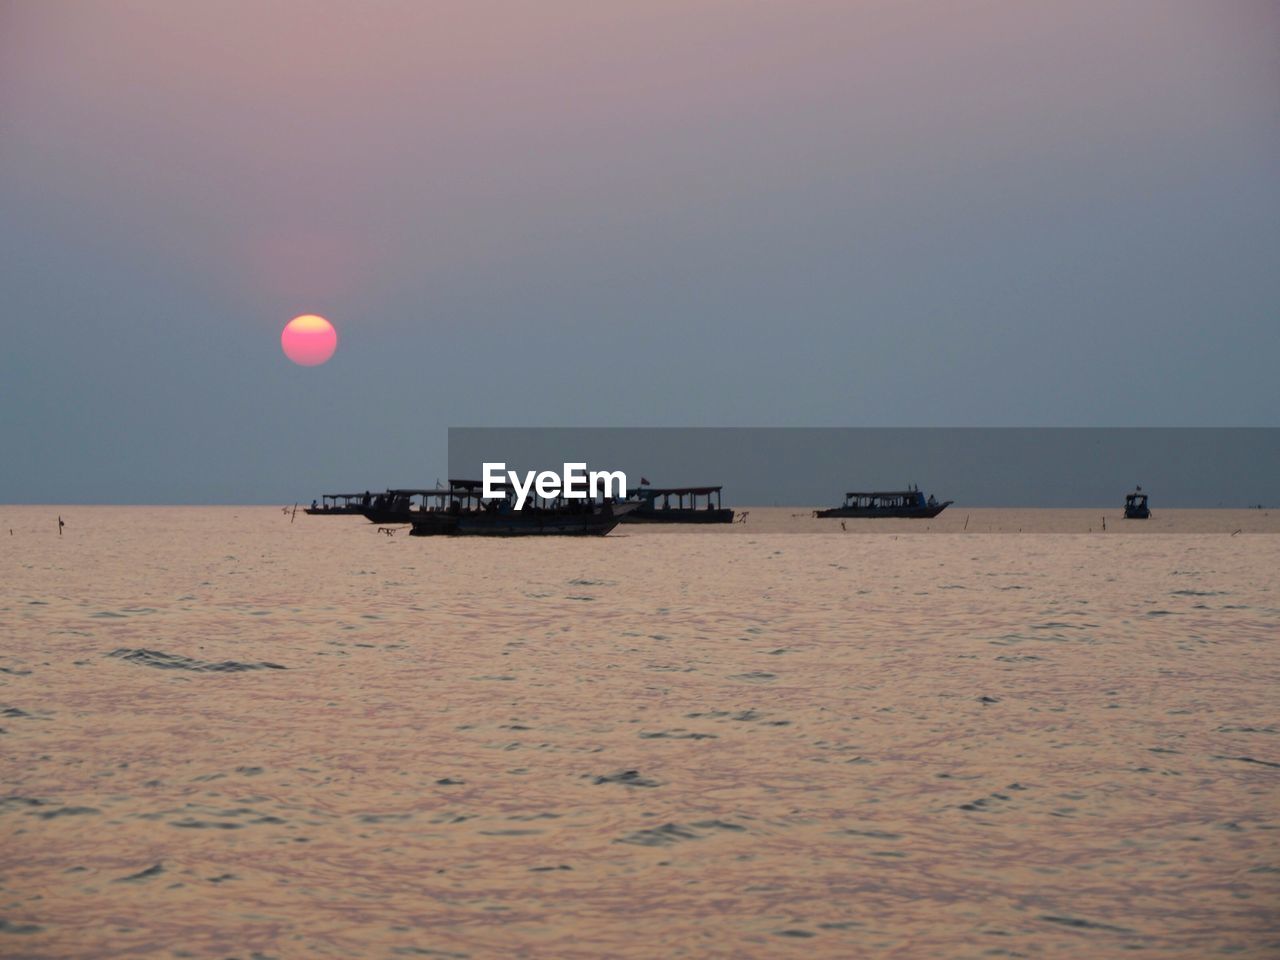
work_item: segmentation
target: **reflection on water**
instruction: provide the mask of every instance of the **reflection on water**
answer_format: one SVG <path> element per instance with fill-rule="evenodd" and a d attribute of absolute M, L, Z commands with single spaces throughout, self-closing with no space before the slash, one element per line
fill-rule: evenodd
<path fill-rule="evenodd" d="M 1278 949 L 1280 726 L 1277 715 L 1280 537 L 1204 535 L 781 535 L 786 512 L 751 511 L 758 527 L 672 536 L 658 528 L 623 528 L 605 540 L 512 541 L 388 538 L 358 519 L 286 517 L 271 508 L 59 508 L 68 525 L 60 539 L 44 508 L 6 508 L 0 654 L 0 955 L 31 957 L 804 957 L 1275 956 Z M 1185 530 L 1220 522 L 1185 514 Z"/>

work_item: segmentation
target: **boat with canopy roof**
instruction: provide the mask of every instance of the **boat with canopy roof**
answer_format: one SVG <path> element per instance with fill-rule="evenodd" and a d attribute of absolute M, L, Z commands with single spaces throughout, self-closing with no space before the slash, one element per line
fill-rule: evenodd
<path fill-rule="evenodd" d="M 691 524 L 732 523 L 734 519 L 734 510 L 722 507 L 721 486 L 692 486 L 659 488 L 643 485 L 629 493 L 628 500 L 638 501 L 639 507 L 624 516 L 624 523 L 687 523 Z"/>
<path fill-rule="evenodd" d="M 494 536 L 556 535 L 605 536 L 628 514 L 638 507 L 639 503 L 568 499 L 561 497 L 543 498 L 530 494 L 522 509 L 515 509 L 515 491 L 508 485 L 497 485 L 499 497 L 484 498 L 484 481 L 450 479 L 448 488 L 416 492 L 422 499 L 421 506 L 405 514 L 412 525 L 411 535 Z"/>
<path fill-rule="evenodd" d="M 815 516 L 821 518 L 934 518 L 955 501 L 939 501 L 931 495 L 927 498 L 914 484 L 903 490 L 891 491 L 847 492 L 842 506 L 814 512 Z"/>

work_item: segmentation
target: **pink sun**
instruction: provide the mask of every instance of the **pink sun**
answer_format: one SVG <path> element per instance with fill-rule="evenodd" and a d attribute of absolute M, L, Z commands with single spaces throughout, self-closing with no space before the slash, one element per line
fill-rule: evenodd
<path fill-rule="evenodd" d="M 296 317 L 287 324 L 281 334 L 281 346 L 286 356 L 295 363 L 304 366 L 317 366 L 325 363 L 332 357 L 336 349 L 338 340 L 336 330 L 328 320 L 318 315 L 308 314 Z"/>

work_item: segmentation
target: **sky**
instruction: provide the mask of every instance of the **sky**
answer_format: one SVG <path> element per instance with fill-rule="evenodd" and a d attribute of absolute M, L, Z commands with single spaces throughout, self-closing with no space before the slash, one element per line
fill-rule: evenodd
<path fill-rule="evenodd" d="M 1275 507 L 1280 489 L 1280 428 L 1012 428 L 1008 427 L 920 428 L 498 428 L 450 428 L 448 478 L 482 479 L 486 462 L 497 477 L 513 472 L 525 484 L 529 471 L 548 470 L 563 478 L 566 463 L 586 463 L 624 472 L 628 487 L 722 486 L 724 506 L 833 506 L 849 491 L 901 491 L 913 484 L 926 494 L 968 507 L 1115 508 L 1139 485 L 1161 509 Z"/>
<path fill-rule="evenodd" d="M 423 485 L 446 473 L 448 426 L 1277 426 L 1280 410 L 1280 5 L 1271 0 L 794 0 L 243 2 L 177 4 L 164 0 L 0 0 L 0 502 L 291 503 L 331 490 Z M 304 312 L 328 316 L 340 333 L 337 354 L 323 367 L 296 367 L 280 352 L 280 329 Z"/>

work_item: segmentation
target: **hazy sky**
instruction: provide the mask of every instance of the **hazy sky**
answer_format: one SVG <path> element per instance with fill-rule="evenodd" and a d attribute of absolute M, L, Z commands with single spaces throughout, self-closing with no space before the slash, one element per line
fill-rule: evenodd
<path fill-rule="evenodd" d="M 425 484 L 444 474 L 448 425 L 1280 425 L 1280 5 L 1273 0 L 1002 0 L 367 2 L 0 0 L 0 501 L 290 502 L 332 489 Z M 307 311 L 329 316 L 342 337 L 335 359 L 319 368 L 294 367 L 278 349 L 282 325 Z"/>
<path fill-rule="evenodd" d="M 848 490 L 901 490 L 914 483 L 925 492 L 967 507 L 1115 507 L 1139 483 L 1160 508 L 1274 507 L 1280 497 L 1280 428 L 456 428 L 448 430 L 449 478 L 482 478 L 484 462 L 502 461 L 523 480 L 528 470 L 550 470 L 563 474 L 564 462 L 586 462 L 624 471 L 632 489 L 647 477 L 654 486 L 723 485 L 724 505 L 836 505 Z"/>

